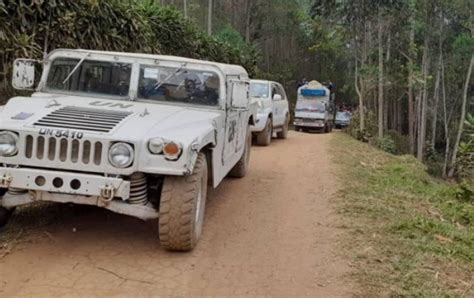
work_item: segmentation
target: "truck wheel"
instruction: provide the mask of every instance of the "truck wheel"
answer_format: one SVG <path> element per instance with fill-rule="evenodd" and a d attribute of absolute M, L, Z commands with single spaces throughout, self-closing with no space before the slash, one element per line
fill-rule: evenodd
<path fill-rule="evenodd" d="M 257 144 L 261 146 L 266 146 L 270 145 L 272 137 L 272 122 L 271 118 L 268 118 L 264 129 L 263 131 L 257 134 Z"/>
<path fill-rule="evenodd" d="M 277 138 L 280 139 L 286 139 L 288 134 L 288 132 L 289 120 L 288 115 L 285 117 L 285 121 L 284 124 L 282 128 L 282 131 L 277 133 Z"/>
<path fill-rule="evenodd" d="M 190 251 L 195 247 L 201 234 L 203 222 L 206 199 L 207 195 L 208 167 L 206 157 L 204 153 L 199 153 L 192 175 L 186 176 L 170 176 L 165 178 L 161 194 L 159 209 L 159 236 L 161 246 L 170 251 Z"/>
<path fill-rule="evenodd" d="M 230 172 L 229 176 L 237 178 L 242 178 L 246 176 L 248 170 L 250 158 L 251 146 L 251 137 L 250 130 L 248 130 L 247 135 L 245 147 L 242 157 L 240 159 Z"/>

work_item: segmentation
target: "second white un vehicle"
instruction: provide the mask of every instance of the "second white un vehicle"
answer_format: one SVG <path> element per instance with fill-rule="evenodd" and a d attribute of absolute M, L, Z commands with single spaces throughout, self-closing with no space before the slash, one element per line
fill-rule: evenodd
<path fill-rule="evenodd" d="M 273 134 L 275 131 L 279 139 L 287 139 L 289 120 L 289 111 L 287 95 L 282 85 L 276 82 L 260 80 L 252 80 L 250 86 L 250 95 L 252 100 L 258 104 L 258 109 L 256 123 L 251 129 L 256 136 L 257 144 L 262 146 L 266 146 L 270 145 Z"/>
<path fill-rule="evenodd" d="M 38 87 L 31 97 L 16 97 L 9 100 L 5 107 L 0 107 L 0 225 L 5 224 L 15 207 L 41 201 L 94 205 L 145 220 L 158 219 L 160 243 L 167 250 L 187 251 L 195 247 L 202 229 L 208 185 L 216 187 L 227 176 L 244 177 L 248 169 L 251 141 L 250 125 L 254 123 L 248 94 L 249 86 L 248 74 L 243 67 L 168 56 L 77 50 L 55 50 L 43 62 L 43 71 Z M 13 85 L 19 89 L 33 88 L 34 83 L 34 60 L 18 59 L 14 64 Z"/>

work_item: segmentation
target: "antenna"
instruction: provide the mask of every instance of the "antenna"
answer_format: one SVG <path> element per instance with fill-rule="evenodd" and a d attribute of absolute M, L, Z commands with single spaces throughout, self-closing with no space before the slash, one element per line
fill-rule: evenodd
<path fill-rule="evenodd" d="M 49 34 L 51 22 L 51 5 L 49 8 L 48 24 L 46 32 L 46 36 L 44 41 L 44 45 L 43 60 L 45 60 L 47 56 L 48 52 L 48 44 Z"/>

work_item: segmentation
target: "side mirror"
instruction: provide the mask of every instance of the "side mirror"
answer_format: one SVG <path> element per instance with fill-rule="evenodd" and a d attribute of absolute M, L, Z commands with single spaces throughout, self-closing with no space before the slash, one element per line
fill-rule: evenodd
<path fill-rule="evenodd" d="M 282 100 L 282 96 L 280 94 L 276 94 L 273 96 L 273 100 L 275 101 L 279 101 Z"/>
<path fill-rule="evenodd" d="M 35 82 L 35 65 L 37 61 L 32 59 L 16 59 L 14 62 L 13 69 L 12 84 L 13 88 L 20 90 L 29 90 L 33 89 Z"/>
<path fill-rule="evenodd" d="M 247 109 L 249 105 L 249 83 L 245 81 L 238 80 L 235 80 L 231 81 L 231 106 L 232 108 L 241 109 Z"/>

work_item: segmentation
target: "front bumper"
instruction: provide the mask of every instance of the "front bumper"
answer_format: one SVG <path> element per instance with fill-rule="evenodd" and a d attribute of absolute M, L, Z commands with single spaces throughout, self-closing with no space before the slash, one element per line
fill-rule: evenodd
<path fill-rule="evenodd" d="M 0 168 L 0 188 L 8 188 L 11 190 L 0 198 L 0 206 L 10 209 L 18 206 L 27 205 L 40 201 L 44 201 L 98 206 L 112 211 L 117 213 L 131 216 L 145 220 L 150 220 L 158 218 L 158 211 L 150 205 L 141 205 L 131 204 L 127 202 L 130 196 L 130 182 L 123 179 L 90 174 L 80 174 L 68 172 L 54 171 L 23 168 L 6 168 Z M 58 181 L 62 182 L 60 185 Z"/>
<path fill-rule="evenodd" d="M 349 122 L 347 121 L 340 121 L 336 120 L 335 123 L 335 125 L 342 126 L 348 126 L 349 124 Z"/>
<path fill-rule="evenodd" d="M 295 120 L 293 124 L 297 127 L 307 127 L 322 128 L 326 125 L 325 124 L 323 120 L 310 121 L 306 120 Z"/>
<path fill-rule="evenodd" d="M 159 215 L 158 211 L 152 207 L 143 205 L 134 205 L 118 200 L 107 201 L 98 197 L 77 195 L 72 195 L 56 193 L 51 193 L 39 191 L 29 191 L 31 192 L 20 194 L 15 194 L 15 195 L 7 193 L 2 197 L 0 197 L 0 206 L 9 209 L 20 206 L 32 204 L 36 202 L 43 201 L 63 203 L 71 203 L 76 204 L 97 206 L 121 214 L 135 217 L 144 220 L 150 220 L 157 219 Z"/>
<path fill-rule="evenodd" d="M 24 168 L 10 168 L 4 167 L 0 169 L 0 188 L 13 188 L 17 189 L 58 193 L 76 195 L 80 195 L 102 197 L 110 199 L 117 197 L 123 200 L 128 200 L 130 195 L 130 182 L 120 178 L 106 177 L 98 175 L 88 174 L 81 174 L 70 172 L 43 170 Z"/>

